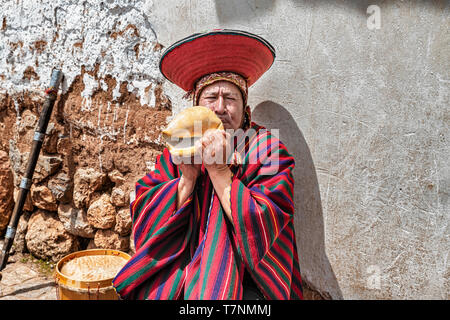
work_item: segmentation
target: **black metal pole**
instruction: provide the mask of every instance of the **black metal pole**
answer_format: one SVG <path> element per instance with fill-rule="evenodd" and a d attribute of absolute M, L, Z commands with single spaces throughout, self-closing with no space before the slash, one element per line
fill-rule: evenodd
<path fill-rule="evenodd" d="M 28 193 L 32 183 L 32 178 L 43 142 L 54 104 L 57 97 L 58 89 L 62 79 L 62 71 L 53 68 L 51 76 L 50 86 L 46 91 L 46 97 L 36 130 L 34 134 L 32 146 L 25 174 L 21 181 L 18 197 L 5 235 L 5 241 L 3 245 L 0 263 L 0 271 L 3 270 L 6 265 L 11 247 L 13 242 L 17 227 L 25 202 Z"/>

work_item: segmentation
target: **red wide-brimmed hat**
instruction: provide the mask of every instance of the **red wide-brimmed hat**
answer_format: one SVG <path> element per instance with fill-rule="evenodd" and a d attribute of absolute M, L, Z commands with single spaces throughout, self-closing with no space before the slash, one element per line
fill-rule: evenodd
<path fill-rule="evenodd" d="M 226 29 L 218 29 L 210 32 L 200 33 L 194 34 L 175 43 L 165 50 L 161 58 L 159 66 L 160 70 L 164 77 L 181 88 L 186 91 L 192 91 L 196 82 L 203 76 L 211 73 L 227 71 L 237 73 L 246 79 L 248 87 L 254 83 L 270 68 L 274 61 L 275 57 L 275 50 L 271 44 L 261 37 L 251 33 L 243 31 Z"/>

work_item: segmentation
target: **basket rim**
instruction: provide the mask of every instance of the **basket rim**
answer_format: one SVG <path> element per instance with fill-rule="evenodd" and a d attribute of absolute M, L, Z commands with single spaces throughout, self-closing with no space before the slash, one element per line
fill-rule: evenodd
<path fill-rule="evenodd" d="M 76 288 L 87 289 L 98 288 L 112 285 L 112 280 L 115 278 L 113 277 L 100 280 L 76 280 L 69 277 L 61 272 L 61 267 L 67 262 L 75 258 L 85 256 L 106 255 L 110 255 L 119 256 L 126 259 L 128 261 L 131 257 L 130 255 L 122 251 L 114 249 L 88 249 L 86 250 L 76 251 L 65 256 L 58 261 L 56 265 L 54 274 L 56 283 Z"/>

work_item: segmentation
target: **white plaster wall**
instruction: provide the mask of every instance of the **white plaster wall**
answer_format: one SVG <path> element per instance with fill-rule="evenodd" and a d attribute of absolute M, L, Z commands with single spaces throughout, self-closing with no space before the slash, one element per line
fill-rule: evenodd
<path fill-rule="evenodd" d="M 113 95 L 114 99 L 119 96 L 119 86 L 121 81 L 128 81 L 128 90 L 136 92 L 141 98 L 141 103 L 151 105 L 154 99 L 152 90 L 145 94 L 145 88 L 151 84 L 162 80 L 158 67 L 159 55 L 153 50 L 157 37 L 145 12 L 148 5 L 145 1 L 110 0 L 106 1 L 73 1 L 69 0 L 49 1 L 33 1 L 1 0 L 0 23 L 6 26 L 0 33 L 0 89 L 11 93 L 25 90 L 42 92 L 42 88 L 48 86 L 52 68 L 57 67 L 61 69 L 65 76 L 63 91 L 67 90 L 74 79 L 81 71 L 83 65 L 86 71 L 92 71 L 98 63 L 97 79 L 85 73 L 83 80 L 85 87 L 82 95 L 86 100 L 86 108 L 89 109 L 89 98 L 98 87 L 107 88 L 103 78 L 109 74 L 118 81 Z M 38 75 L 40 80 L 23 81 L 23 73 L 30 65 Z M 37 41 L 44 41 L 43 54 L 34 48 Z M 139 56 L 135 52 L 135 45 L 139 45 Z"/>
<path fill-rule="evenodd" d="M 140 95 L 143 103 L 150 100 L 143 91 L 149 82 L 162 80 L 157 69 L 158 55 L 151 50 L 156 41 L 166 46 L 195 32 L 223 27 L 247 30 L 265 37 L 277 49 L 277 60 L 271 69 L 250 90 L 249 102 L 254 112 L 254 119 L 271 128 L 279 128 L 281 137 L 296 158 L 296 229 L 302 276 L 312 286 L 325 296 L 337 299 L 448 299 L 450 290 L 448 254 L 450 250 L 449 233 L 449 101 L 450 71 L 449 1 L 351 1 L 262 0 L 118 1 L 8 1 L 3 0 L 1 18 L 6 17 L 6 29 L 0 32 L 0 89 L 10 91 L 42 89 L 47 84 L 52 64 L 59 63 L 67 77 L 67 87 L 80 70 L 82 63 L 90 70 L 101 59 L 100 75 L 111 74 L 120 81 L 130 80 L 129 88 Z M 181 98 L 183 91 L 165 81 L 164 88 L 176 112 L 189 103 Z M 367 25 L 369 4 L 380 8 L 381 29 L 370 30 Z M 112 29 L 123 30 L 129 24 L 137 25 L 140 37 L 134 37 L 131 31 L 113 41 L 104 33 Z M 26 66 L 35 64 L 40 80 L 24 83 L 21 79 Z M 44 56 L 28 49 L 31 43 L 41 39 L 47 40 Z M 98 83 L 86 77 L 86 99 Z M 23 41 L 23 49 L 11 50 L 12 43 Z M 136 58 L 133 48 L 136 43 L 141 43 L 140 56 Z M 83 42 L 82 50 L 72 46 L 79 41 Z"/>

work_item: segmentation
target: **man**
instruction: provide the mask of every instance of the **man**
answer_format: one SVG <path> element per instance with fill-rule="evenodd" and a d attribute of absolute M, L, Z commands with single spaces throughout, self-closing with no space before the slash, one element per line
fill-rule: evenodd
<path fill-rule="evenodd" d="M 207 133 L 196 143 L 203 163 L 178 163 L 166 148 L 157 159 L 154 170 L 136 183 L 136 199 L 131 206 L 136 253 L 114 279 L 113 284 L 121 298 L 128 299 L 303 299 L 294 228 L 293 179 L 294 160 L 282 143 L 267 130 L 251 121 L 251 110 L 247 104 L 248 88 L 269 69 L 275 58 L 275 50 L 266 40 L 247 32 L 232 30 L 216 30 L 207 33 L 195 34 L 176 43 L 167 49 L 161 58 L 160 69 L 165 77 L 187 91 L 193 98 L 193 104 L 208 107 L 219 117 L 227 131 L 236 130 L 235 134 L 216 130 Z M 230 145 L 235 159 L 241 161 L 227 162 Z M 216 159 L 219 152 L 224 157 Z"/>

